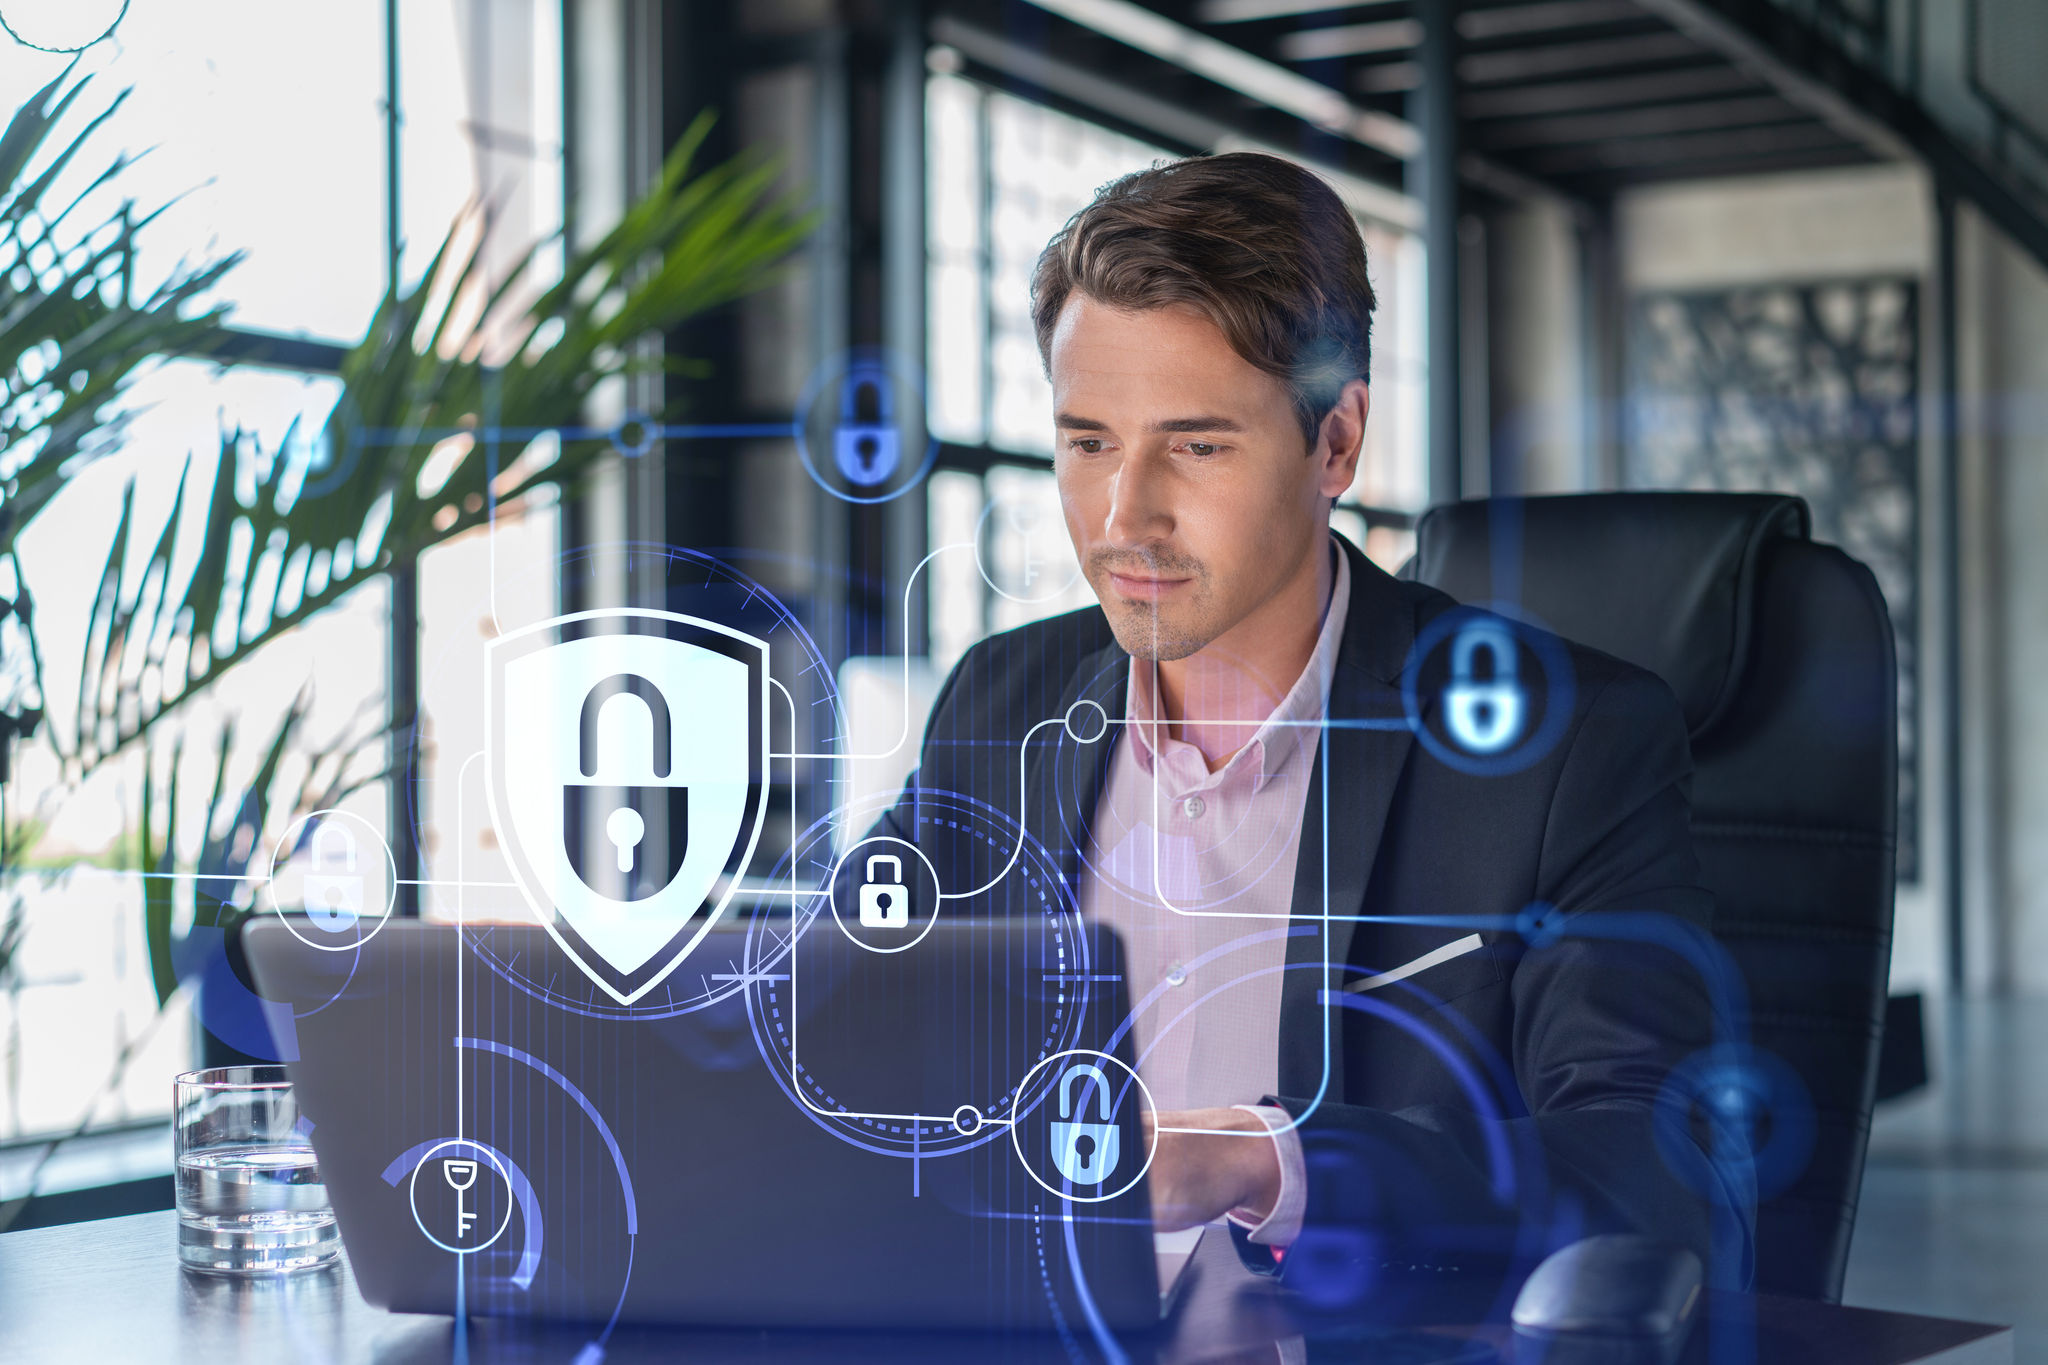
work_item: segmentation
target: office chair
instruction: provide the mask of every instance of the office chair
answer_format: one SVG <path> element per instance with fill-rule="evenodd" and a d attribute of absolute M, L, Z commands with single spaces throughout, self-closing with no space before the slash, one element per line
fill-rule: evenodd
<path fill-rule="evenodd" d="M 1559 634 L 1654 671 L 1683 704 L 1696 766 L 1691 821 L 1704 882 L 1716 897 L 1715 933 L 1747 978 L 1750 1043 L 1788 1062 L 1810 1095 L 1816 1121 L 1814 1148 L 1802 1172 L 1758 1205 L 1756 1289 L 1830 1300 L 1839 1298 L 1860 1186 L 1878 1066 L 1893 922 L 1897 752 L 1895 656 L 1889 618 L 1872 573 L 1837 548 L 1812 542 L 1805 502 L 1782 495 L 1647 492 L 1468 501 L 1432 509 L 1421 519 L 1410 575 L 1471 604 L 1505 603 Z"/>

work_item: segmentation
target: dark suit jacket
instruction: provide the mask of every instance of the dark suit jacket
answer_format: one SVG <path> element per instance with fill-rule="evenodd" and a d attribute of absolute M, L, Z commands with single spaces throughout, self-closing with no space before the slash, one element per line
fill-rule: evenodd
<path fill-rule="evenodd" d="M 1688 828 L 1689 749 L 1679 705 L 1662 681 L 1612 657 L 1558 641 L 1555 657 L 1568 660 L 1569 697 L 1528 678 L 1535 710 L 1562 699 L 1569 718 L 1537 761 L 1504 776 L 1471 776 L 1436 758 L 1402 720 L 1401 678 L 1419 630 L 1456 603 L 1432 588 L 1391 578 L 1339 537 L 1351 569 L 1350 596 L 1323 739 L 1307 789 L 1278 1036 L 1279 1103 L 1301 1116 L 1309 1195 L 1303 1235 L 1282 1264 L 1377 1250 L 1453 1261 L 1484 1254 L 1528 1255 L 1601 1229 L 1648 1231 L 1709 1254 L 1714 1214 L 1715 1175 L 1690 1142 L 1656 1141 L 1652 1113 L 1672 1067 L 1710 1043 L 1709 1001 L 1698 974 L 1668 945 L 1643 941 L 1644 911 L 1704 930 L 1713 908 L 1698 879 Z M 1021 820 L 1077 886 L 1089 820 L 1125 713 L 1129 661 L 1096 608 L 993 636 L 968 651 L 937 698 L 912 787 L 957 792 Z M 1005 849 L 918 823 L 907 796 L 877 830 L 919 843 L 949 889 L 980 885 L 1001 869 Z M 1466 937 L 1478 926 L 1482 946 L 1365 994 L 1340 989 Z M 1748 1231 L 1722 1216 L 1720 1265 Z M 1271 1272 L 1274 1258 L 1238 1237 L 1248 1264 Z M 1332 978 L 1323 980 L 1324 903 Z"/>

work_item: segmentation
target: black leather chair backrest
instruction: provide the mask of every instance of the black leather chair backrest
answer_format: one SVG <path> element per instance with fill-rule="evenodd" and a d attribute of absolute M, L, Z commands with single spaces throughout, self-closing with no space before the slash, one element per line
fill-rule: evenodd
<path fill-rule="evenodd" d="M 1433 509 L 1422 518 L 1409 574 L 1475 606 L 1502 602 L 1561 635 L 1650 669 L 1670 684 L 1684 707 L 1694 755 L 1693 828 L 1704 881 L 1716 898 L 1715 931 L 1748 982 L 1750 1042 L 1790 1064 L 1810 1094 L 1817 1129 L 1812 1155 L 1795 1180 L 1759 1204 L 1756 1285 L 1762 1291 L 1838 1299 L 1860 1185 L 1881 1040 L 1893 918 L 1897 759 L 1896 666 L 1889 618 L 1872 573 L 1838 549 L 1810 541 L 1807 507 L 1797 498 L 1765 494 L 1617 493 L 1462 502 Z"/>

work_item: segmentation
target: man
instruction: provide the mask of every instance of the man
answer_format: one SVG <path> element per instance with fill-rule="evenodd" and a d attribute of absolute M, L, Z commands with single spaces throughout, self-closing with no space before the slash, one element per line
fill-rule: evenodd
<path fill-rule="evenodd" d="M 1653 1113 L 1670 1071 L 1710 1041 L 1701 983 L 1669 948 L 1606 928 L 1641 924 L 1644 912 L 1703 927 L 1712 913 L 1688 842 L 1688 746 L 1677 702 L 1656 678 L 1607 656 L 1522 632 L 1531 740 L 1515 762 L 1461 765 L 1414 733 L 1401 686 L 1418 644 L 1456 605 L 1435 590 L 1391 578 L 1328 528 L 1331 504 L 1352 483 L 1367 418 L 1371 290 L 1357 226 L 1328 186 L 1291 162 L 1250 153 L 1168 163 L 1109 184 L 1045 249 L 1034 280 L 1034 319 L 1056 406 L 1056 475 L 1068 529 L 1100 606 L 987 639 L 965 656 L 935 704 L 916 782 L 1005 809 L 1068 865 L 1081 912 L 1124 938 L 1139 1065 L 1157 1107 L 1149 1188 L 1162 1230 L 1229 1217 L 1248 1265 L 1270 1272 L 1299 1260 L 1287 1248 L 1414 1249 L 1449 1260 L 1614 1228 L 1648 1231 L 1708 1253 L 1715 1176 L 1684 1141 L 1658 1140 Z M 986 854 L 916 829 L 903 806 L 887 822 L 934 853 L 943 881 L 981 877 Z M 1420 724 L 1444 725 L 1432 696 Z"/>

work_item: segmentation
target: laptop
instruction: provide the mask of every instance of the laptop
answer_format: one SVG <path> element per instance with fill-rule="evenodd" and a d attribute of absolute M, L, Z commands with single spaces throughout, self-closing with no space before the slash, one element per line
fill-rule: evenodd
<path fill-rule="evenodd" d="M 870 952 L 821 918 L 777 913 L 730 920 L 714 928 L 665 984 L 628 1006 L 597 989 L 541 927 L 387 922 L 362 944 L 335 952 L 272 915 L 244 928 L 244 953 L 278 1030 L 352 1268 L 367 1301 L 396 1311 L 590 1322 L 1077 1331 L 1145 1329 L 1169 1311 L 1193 1246 L 1153 1238 L 1119 946 L 1110 932 L 1048 917 L 989 917 L 936 923 L 911 951 Z"/>

